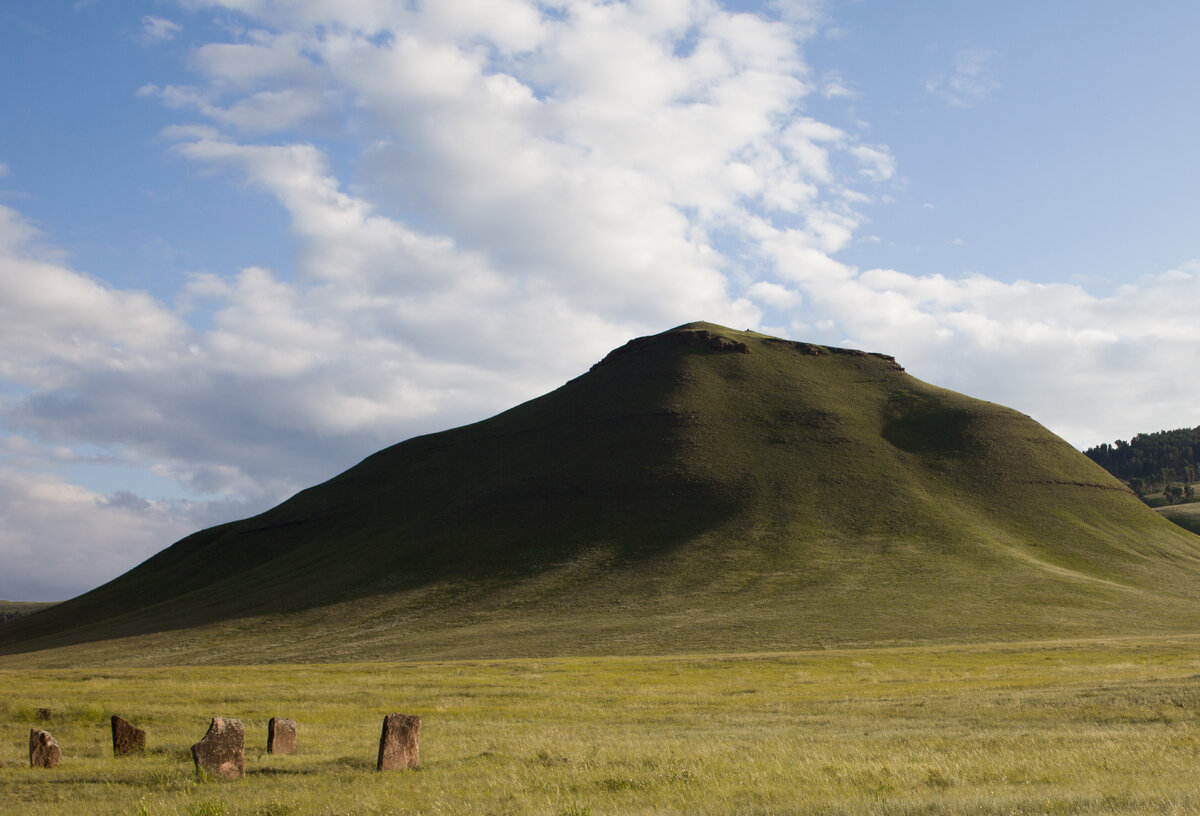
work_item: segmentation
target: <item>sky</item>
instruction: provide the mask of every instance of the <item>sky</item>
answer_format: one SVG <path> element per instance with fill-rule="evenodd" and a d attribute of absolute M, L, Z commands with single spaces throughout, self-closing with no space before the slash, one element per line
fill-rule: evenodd
<path fill-rule="evenodd" d="M 6 0 L 0 21 L 0 599 L 61 600 L 105 582 L 196 529 L 254 514 L 404 438 L 479 420 L 559 386 L 629 339 L 699 319 L 801 340 L 893 354 L 916 378 L 1022 410 L 1079 448 L 1151 431 L 1200 425 L 1200 379 L 1191 375 L 1200 328 L 1198 105 L 1200 5 L 1186 0 L 1017 0 L 989 4 L 944 0 L 609 0 Z"/>

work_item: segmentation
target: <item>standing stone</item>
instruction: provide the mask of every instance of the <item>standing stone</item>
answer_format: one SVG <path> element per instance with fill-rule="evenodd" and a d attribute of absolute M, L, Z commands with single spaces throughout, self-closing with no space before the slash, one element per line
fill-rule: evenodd
<path fill-rule="evenodd" d="M 385 717 L 379 746 L 377 771 L 414 768 L 418 766 L 419 752 L 419 735 L 421 723 L 421 716 L 393 713 Z"/>
<path fill-rule="evenodd" d="M 244 725 L 240 720 L 222 717 L 214 717 L 203 739 L 191 747 L 192 754 L 198 777 L 204 771 L 216 777 L 224 779 L 237 779 L 245 776 L 244 744 Z"/>
<path fill-rule="evenodd" d="M 31 729 L 29 742 L 30 768 L 36 767 L 53 768 L 60 763 L 62 755 L 61 749 L 55 739 L 49 732 L 38 729 Z"/>
<path fill-rule="evenodd" d="M 47 707 L 42 707 L 37 709 L 37 715 L 39 720 L 49 720 L 52 715 L 52 709 Z"/>
<path fill-rule="evenodd" d="M 268 753 L 277 754 L 291 754 L 296 752 L 297 744 L 297 723 L 292 719 L 273 717 L 269 720 L 267 749 Z"/>
<path fill-rule="evenodd" d="M 144 753 L 145 749 L 146 735 L 144 730 L 136 727 L 115 713 L 111 718 L 113 749 L 114 755 L 120 756 Z"/>

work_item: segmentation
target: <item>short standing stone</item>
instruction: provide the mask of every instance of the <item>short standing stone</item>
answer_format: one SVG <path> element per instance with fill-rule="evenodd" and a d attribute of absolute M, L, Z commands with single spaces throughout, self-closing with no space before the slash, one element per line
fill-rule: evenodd
<path fill-rule="evenodd" d="M 204 771 L 216 777 L 224 779 L 237 779 L 245 776 L 244 745 L 244 725 L 240 720 L 222 717 L 214 717 L 203 739 L 191 747 L 198 777 Z"/>
<path fill-rule="evenodd" d="M 385 717 L 379 747 L 377 770 L 389 770 L 417 768 L 419 755 L 419 735 L 421 723 L 421 716 L 393 713 Z"/>
<path fill-rule="evenodd" d="M 112 738 L 114 755 L 120 756 L 144 753 L 145 749 L 146 735 L 144 730 L 136 727 L 121 717 L 114 714 L 111 718 Z"/>
<path fill-rule="evenodd" d="M 38 729 L 31 729 L 29 743 L 30 767 L 36 767 L 53 768 L 60 763 L 62 755 L 61 749 L 55 739 L 49 732 Z"/>
<path fill-rule="evenodd" d="M 296 752 L 297 744 L 297 723 L 292 719 L 273 717 L 269 720 L 267 751 L 273 754 L 291 754 Z"/>
<path fill-rule="evenodd" d="M 39 720 L 49 720 L 52 715 L 52 709 L 47 707 L 42 707 L 37 709 L 37 715 Z"/>

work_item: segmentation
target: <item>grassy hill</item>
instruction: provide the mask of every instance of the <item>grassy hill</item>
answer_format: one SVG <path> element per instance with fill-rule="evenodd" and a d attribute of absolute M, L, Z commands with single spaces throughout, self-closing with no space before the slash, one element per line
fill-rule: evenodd
<path fill-rule="evenodd" d="M 48 649 L 38 660 L 108 659 L 207 662 L 787 650 L 821 645 L 969 641 L 1194 630 L 1200 609 L 1200 539 L 1159 517 L 1109 474 L 1024 414 L 920 382 L 886 356 L 813 346 L 698 322 L 631 342 L 564 387 L 483 422 L 402 442 L 259 516 L 195 533 L 102 588 L 0 628 L 0 655 Z"/>
<path fill-rule="evenodd" d="M 0 600 L 0 623 L 15 619 L 52 606 L 54 602 L 25 602 Z"/>

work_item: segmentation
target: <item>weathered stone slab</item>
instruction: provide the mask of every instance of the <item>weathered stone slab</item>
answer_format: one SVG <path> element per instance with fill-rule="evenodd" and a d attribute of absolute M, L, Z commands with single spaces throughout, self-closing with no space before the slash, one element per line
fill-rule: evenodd
<path fill-rule="evenodd" d="M 45 721 L 50 719 L 52 715 L 52 709 L 47 707 L 42 707 L 37 709 L 37 715 L 39 720 Z"/>
<path fill-rule="evenodd" d="M 192 754 L 196 769 L 197 776 L 202 776 L 205 772 L 220 779 L 237 779 L 245 776 L 245 765 L 244 754 L 245 732 L 244 725 L 240 720 L 222 717 L 214 717 L 203 739 L 191 747 Z"/>
<path fill-rule="evenodd" d="M 416 768 L 419 760 L 419 735 L 422 717 L 415 715 L 406 715 L 394 713 L 385 716 L 379 748 L 377 771 Z"/>
<path fill-rule="evenodd" d="M 31 729 L 29 744 L 30 768 L 36 767 L 53 768 L 60 763 L 62 756 L 61 750 L 57 742 L 49 732 L 39 729 Z"/>
<path fill-rule="evenodd" d="M 144 753 L 146 740 L 145 730 L 134 726 L 122 717 L 114 714 L 111 718 L 113 749 L 114 755 L 119 756 L 138 754 Z"/>
<path fill-rule="evenodd" d="M 285 718 L 273 717 L 269 720 L 267 749 L 270 754 L 291 754 L 296 752 L 297 746 L 297 724 L 295 720 Z"/>

